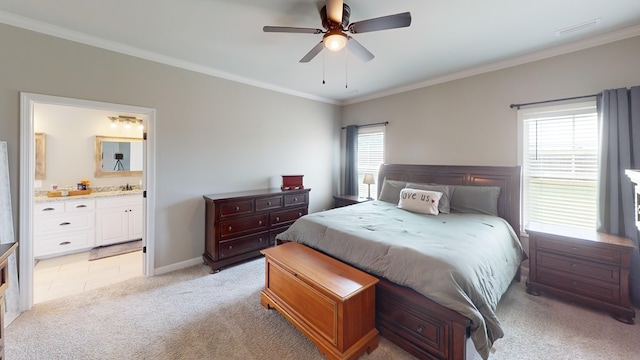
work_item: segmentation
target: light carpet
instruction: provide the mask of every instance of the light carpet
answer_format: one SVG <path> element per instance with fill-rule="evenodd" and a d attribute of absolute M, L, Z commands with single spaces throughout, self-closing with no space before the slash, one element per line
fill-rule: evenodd
<path fill-rule="evenodd" d="M 264 259 L 257 259 L 213 274 L 203 265 L 149 278 L 136 278 L 114 285 L 67 297 L 38 304 L 20 316 L 6 329 L 5 340 L 6 359 L 244 359 L 325 359 L 312 343 L 276 311 L 264 309 L 260 304 L 259 293 L 264 284 Z M 623 325 L 606 314 L 546 296 L 536 297 L 526 294 L 523 282 L 513 284 L 503 298 L 497 312 L 506 333 L 494 346 L 490 359 L 505 360 L 536 359 L 635 359 L 640 353 L 640 325 Z M 363 354 L 360 360 L 414 359 L 381 336 L 379 348 L 370 354 Z"/>

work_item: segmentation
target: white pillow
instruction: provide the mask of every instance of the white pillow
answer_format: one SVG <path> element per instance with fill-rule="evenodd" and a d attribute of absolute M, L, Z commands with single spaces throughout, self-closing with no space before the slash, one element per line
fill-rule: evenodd
<path fill-rule="evenodd" d="M 398 207 L 405 210 L 415 212 L 426 214 L 438 215 L 439 213 L 438 209 L 439 201 L 443 195 L 443 193 L 434 191 L 422 190 L 407 188 L 403 188 L 400 193 L 400 197 Z"/>

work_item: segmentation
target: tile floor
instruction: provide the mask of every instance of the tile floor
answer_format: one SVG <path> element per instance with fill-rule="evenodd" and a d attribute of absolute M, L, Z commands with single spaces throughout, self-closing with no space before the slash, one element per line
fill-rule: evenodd
<path fill-rule="evenodd" d="M 88 262 L 89 252 L 78 253 L 49 259 L 39 260 L 35 266 L 34 273 L 34 304 L 78 293 L 105 286 L 143 275 L 142 270 L 142 251 L 137 251 L 130 253 L 101 259 Z"/>

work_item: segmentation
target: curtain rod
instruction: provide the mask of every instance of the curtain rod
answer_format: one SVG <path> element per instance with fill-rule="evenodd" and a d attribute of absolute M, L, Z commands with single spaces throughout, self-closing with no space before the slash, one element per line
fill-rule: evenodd
<path fill-rule="evenodd" d="M 385 125 L 385 126 L 389 124 L 389 122 L 388 121 L 384 121 L 386 122 L 374 123 L 362 125 L 356 125 L 357 128 L 364 127 L 374 126 L 381 125 Z M 342 127 L 342 129 L 346 129 L 348 127 Z"/>
<path fill-rule="evenodd" d="M 594 94 L 592 95 L 588 95 L 573 97 L 557 99 L 548 100 L 535 102 L 526 103 L 518 104 L 512 104 L 511 103 L 510 108 L 515 108 L 520 109 L 520 107 L 525 106 L 539 104 L 569 100 L 579 99 L 586 98 L 595 97 L 601 94 Z"/>

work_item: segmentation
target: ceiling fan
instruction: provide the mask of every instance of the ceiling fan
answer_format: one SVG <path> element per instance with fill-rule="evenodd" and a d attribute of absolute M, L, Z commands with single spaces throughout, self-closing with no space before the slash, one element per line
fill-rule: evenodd
<path fill-rule="evenodd" d="M 341 0 L 326 0 L 326 4 L 320 11 L 322 25 L 325 30 L 314 28 L 291 27 L 277 26 L 263 26 L 263 32 L 270 32 L 324 34 L 322 40 L 303 57 L 300 62 L 305 63 L 309 62 L 318 54 L 322 51 L 324 47 L 332 51 L 339 51 L 346 46 L 352 52 L 363 61 L 367 62 L 373 59 L 374 55 L 347 33 L 356 34 L 404 27 L 408 27 L 411 23 L 411 13 L 407 12 L 359 21 L 349 24 L 349 20 L 351 12 L 350 7 Z"/>

